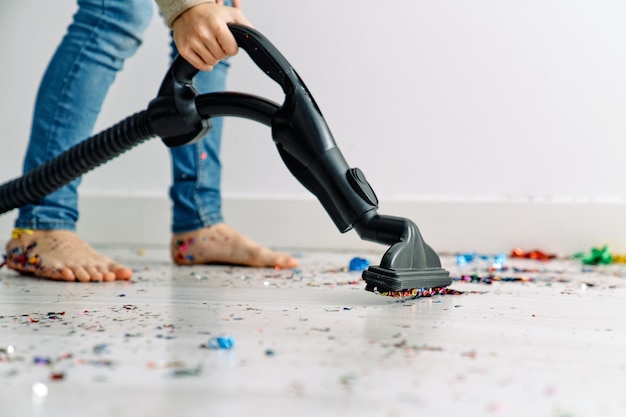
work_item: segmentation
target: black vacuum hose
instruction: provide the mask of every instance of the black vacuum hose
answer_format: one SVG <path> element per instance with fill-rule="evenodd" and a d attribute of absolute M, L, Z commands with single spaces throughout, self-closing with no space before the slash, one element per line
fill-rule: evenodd
<path fill-rule="evenodd" d="M 129 117 L 110 128 L 81 142 L 55 158 L 25 174 L 21 177 L 8 182 L 0 186 L 0 214 L 4 213 L 27 204 L 35 202 L 91 170 L 121 154 L 131 148 L 154 136 L 146 111 L 142 111 Z"/>
<path fill-rule="evenodd" d="M 148 109 L 134 114 L 112 127 L 73 146 L 57 157 L 13 180 L 0 185 L 0 214 L 37 201 L 82 175 L 152 137 L 160 136 L 167 146 L 177 146 L 197 140 L 210 129 L 209 117 L 237 116 L 253 120 L 271 127 L 273 115 L 279 107 L 276 103 L 252 95 L 236 93 L 218 93 L 199 95 L 193 87 L 193 78 L 198 71 L 181 57 L 177 57 L 167 73 L 156 99 L 149 104 Z M 259 34 L 243 26 L 229 25 L 240 46 L 244 48 L 272 79 L 279 81 L 284 90 L 292 90 L 293 86 L 290 79 L 286 78 L 283 70 L 288 64 L 275 48 Z"/>
<path fill-rule="evenodd" d="M 129 117 L 110 128 L 75 145 L 62 154 L 18 178 L 0 185 L 0 215 L 27 204 L 35 203 L 42 198 L 88 172 L 155 136 L 148 111 L 144 110 Z M 270 127 L 273 113 L 279 108 L 278 104 L 257 96 L 239 93 L 224 92 L 201 95 L 194 98 L 197 111 L 203 118 L 226 116 L 235 116 L 253 120 Z"/>

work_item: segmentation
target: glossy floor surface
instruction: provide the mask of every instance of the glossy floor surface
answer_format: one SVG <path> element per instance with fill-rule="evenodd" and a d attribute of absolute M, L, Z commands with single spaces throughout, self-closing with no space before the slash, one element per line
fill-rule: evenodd
<path fill-rule="evenodd" d="M 220 266 L 182 268 L 170 266 L 165 249 L 103 248 L 104 252 L 136 269 L 131 283 L 83 284 L 51 282 L 18 276 L 5 269 L 0 270 L 0 417 L 111 416 L 115 417 L 276 416 L 531 416 L 535 417 L 626 416 L 626 265 L 585 267 L 578 260 L 538 261 L 506 259 L 504 270 L 488 272 L 492 259 L 474 261 L 460 268 L 452 255 L 442 257 L 444 265 L 456 279 L 463 275 L 496 276 L 494 283 L 454 281 L 450 287 L 462 293 L 415 299 L 394 299 L 364 291 L 359 272 L 345 271 L 350 260 L 357 255 L 377 264 L 380 254 L 306 252 L 299 254 L 301 266 L 295 271 Z"/>

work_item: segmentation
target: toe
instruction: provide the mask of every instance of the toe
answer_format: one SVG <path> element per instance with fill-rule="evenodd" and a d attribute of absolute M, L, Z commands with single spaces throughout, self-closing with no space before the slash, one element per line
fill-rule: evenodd
<path fill-rule="evenodd" d="M 103 275 L 98 269 L 98 268 L 91 266 L 84 268 L 87 273 L 89 276 L 89 281 L 99 282 L 103 281 Z"/>
<path fill-rule="evenodd" d="M 133 274 L 133 273 L 132 269 L 119 265 L 114 265 L 111 271 L 113 271 L 116 280 L 130 280 Z"/>
<path fill-rule="evenodd" d="M 279 265 L 283 268 L 296 268 L 299 264 L 298 260 L 295 258 L 289 255 L 283 255 L 281 258 Z"/>
<path fill-rule="evenodd" d="M 77 267 L 72 268 L 76 280 L 80 282 L 88 282 L 92 279 L 90 275 L 85 268 L 79 266 Z"/>
<path fill-rule="evenodd" d="M 65 267 L 59 269 L 57 273 L 48 273 L 44 275 L 43 276 L 47 278 L 59 280 L 69 281 L 72 282 L 76 280 L 77 278 L 73 270 L 69 268 Z"/>
<path fill-rule="evenodd" d="M 115 273 L 105 268 L 99 268 L 99 272 L 103 275 L 102 276 L 104 282 L 108 282 L 115 281 L 116 279 Z"/>

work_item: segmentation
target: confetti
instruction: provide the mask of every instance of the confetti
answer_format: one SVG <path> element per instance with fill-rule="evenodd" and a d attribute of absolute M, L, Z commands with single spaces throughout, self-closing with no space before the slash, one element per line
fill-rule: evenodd
<path fill-rule="evenodd" d="M 0 347 L 0 362 L 7 362 L 11 361 L 12 355 L 13 355 L 15 350 L 13 346 L 11 345 L 4 347 Z"/>
<path fill-rule="evenodd" d="M 410 372 L 428 365 L 427 372 L 443 371 L 451 360 L 468 373 L 453 371 L 463 378 L 454 382 L 465 389 L 477 381 L 471 373 L 488 367 L 508 358 L 486 345 L 478 349 L 470 343 L 450 344 L 447 339 L 460 329 L 462 337 L 466 329 L 450 325 L 469 323 L 473 320 L 520 318 L 524 327 L 533 331 L 527 321 L 541 321 L 540 327 L 549 325 L 553 307 L 548 305 L 536 310 L 537 304 L 517 304 L 516 296 L 550 294 L 549 303 L 568 293 L 570 303 L 590 302 L 603 290 L 626 288 L 626 267 L 614 268 L 584 266 L 570 257 L 546 264 L 473 253 L 464 266 L 454 267 L 455 257 L 448 254 L 443 263 L 450 271 L 454 283 L 450 287 L 389 292 L 381 294 L 392 297 L 432 298 L 403 303 L 394 299 L 382 299 L 363 292 L 363 281 L 345 268 L 337 269 L 350 258 L 339 252 L 334 259 L 324 258 L 312 267 L 305 262 L 302 270 L 257 269 L 223 266 L 200 266 L 171 273 L 168 267 L 155 266 L 145 272 L 146 280 L 130 286 L 120 283 L 114 287 L 65 285 L 60 297 L 48 299 L 37 307 L 7 308 L 0 312 L 0 328 L 5 336 L 5 345 L 0 347 L 0 379 L 18 374 L 19 381 L 28 380 L 27 389 L 40 380 L 49 391 L 46 397 L 57 397 L 74 383 L 104 381 L 116 384 L 128 370 L 139 368 L 146 380 L 169 378 L 169 384 L 186 385 L 211 379 L 222 370 L 235 371 L 249 378 L 268 370 L 307 363 L 331 370 L 328 374 L 331 388 L 343 394 L 343 389 L 360 389 L 372 384 L 381 367 Z M 38 284 L 0 272 L 0 282 L 4 291 L 15 297 L 33 297 L 41 294 Z M 285 386 L 298 395 L 315 394 L 317 389 L 304 373 L 295 373 Z M 594 339 L 618 335 L 619 323 L 603 315 Z M 507 412 L 488 392 L 481 400 L 482 411 L 496 413 Z M 14 338 L 12 332 L 30 338 L 33 332 L 39 339 L 58 343 L 53 349 Z M 562 379 L 549 375 L 534 386 L 535 393 L 547 384 L 558 384 Z M 333 359 L 335 354 L 355 356 L 336 368 Z M 375 361 L 356 361 L 362 353 L 372 347 Z M 192 295 L 189 305 L 170 301 L 170 295 L 183 298 Z M 524 388 L 504 375 L 496 381 L 506 381 L 511 389 Z M 356 350 L 348 350 L 353 337 L 363 344 Z M 543 346 L 532 345 L 523 347 L 535 353 L 542 352 Z M 512 308 L 498 304 L 502 298 L 512 300 Z M 283 290 L 294 290 L 295 298 L 283 297 Z M 128 292 L 123 300 L 113 300 L 121 290 Z M 285 337 L 295 342 L 278 350 Z M 410 390 L 410 401 L 425 400 Z M 560 392 L 549 405 L 567 398 Z M 569 282 L 546 289 L 543 284 Z M 480 300 L 466 294 L 486 294 Z M 178 341 L 166 341 L 176 333 Z M 76 349 L 74 353 L 63 354 L 66 349 Z M 550 409 L 547 414 L 555 417 L 556 410 Z M 122 304 L 132 299 L 136 305 Z M 619 258 L 612 253 L 613 263 Z M 222 298 L 222 289 L 229 292 Z M 496 263 L 502 266 L 495 272 Z"/>
<path fill-rule="evenodd" d="M 573 257 L 581 260 L 583 264 L 588 265 L 612 264 L 613 260 L 609 247 L 605 245 L 605 246 L 598 248 L 592 247 L 590 253 L 586 254 L 582 253 L 576 254 Z"/>
<path fill-rule="evenodd" d="M 366 259 L 357 257 L 354 257 L 349 263 L 349 268 L 348 266 L 349 271 L 362 271 L 366 269 L 370 266 L 370 261 Z"/>
<path fill-rule="evenodd" d="M 412 298 L 431 297 L 435 295 L 459 295 L 464 293 L 445 287 L 438 287 L 436 288 L 429 288 L 411 289 L 398 291 L 394 291 L 380 292 L 379 295 L 383 296 L 387 296 L 395 298 Z"/>
<path fill-rule="evenodd" d="M 92 350 L 93 350 L 93 353 L 97 355 L 102 354 L 107 352 L 108 348 L 108 344 L 104 343 L 100 343 L 102 344 L 95 345 Z"/>
<path fill-rule="evenodd" d="M 34 242 L 24 248 L 20 247 L 15 247 L 8 253 L 4 255 L 5 262 L 10 264 L 15 265 L 23 269 L 27 269 L 32 271 L 36 271 L 41 269 L 41 261 L 38 256 L 39 255 L 33 253 L 38 243 Z"/>
<path fill-rule="evenodd" d="M 201 365 L 196 366 L 198 367 L 193 368 L 189 368 L 177 369 L 173 370 L 171 375 L 174 377 L 189 377 L 198 376 L 202 373 L 202 369 Z"/>
<path fill-rule="evenodd" d="M 33 363 L 37 365 L 50 365 L 52 362 L 52 360 L 48 357 L 35 356 L 33 359 Z"/>
<path fill-rule="evenodd" d="M 202 347 L 216 350 L 218 349 L 231 350 L 234 346 L 234 338 L 229 336 L 223 336 L 219 337 L 215 337 L 210 339 L 206 345 L 202 345 Z"/>
<path fill-rule="evenodd" d="M 10 345 L 9 345 L 5 347 L 0 347 L 0 354 L 5 354 L 9 356 L 13 354 L 15 350 L 14 346 Z"/>
<path fill-rule="evenodd" d="M 65 379 L 65 373 L 63 372 L 51 372 L 50 377 L 51 380 L 61 380 Z"/>
<path fill-rule="evenodd" d="M 521 248 L 517 247 L 512 250 L 510 257 L 512 258 L 516 258 L 531 259 L 541 261 L 545 261 L 557 258 L 555 254 L 549 254 L 545 252 L 539 250 L 535 250 L 530 252 L 524 252 Z"/>

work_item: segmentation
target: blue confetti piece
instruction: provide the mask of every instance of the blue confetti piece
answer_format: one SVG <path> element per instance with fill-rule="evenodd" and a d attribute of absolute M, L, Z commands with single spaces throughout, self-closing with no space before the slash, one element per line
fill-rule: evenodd
<path fill-rule="evenodd" d="M 93 353 L 96 354 L 101 354 L 105 353 L 108 349 L 108 345 L 105 343 L 100 343 L 102 344 L 95 345 L 93 348 Z"/>
<path fill-rule="evenodd" d="M 234 345 L 234 338 L 227 336 L 223 337 L 217 337 L 210 339 L 208 343 L 208 347 L 212 349 L 232 349 Z"/>
<path fill-rule="evenodd" d="M 49 365 L 52 363 L 51 359 L 47 357 L 35 356 L 33 359 L 33 363 L 37 365 Z"/>
<path fill-rule="evenodd" d="M 506 255 L 505 255 L 501 253 L 495 256 L 494 259 L 492 266 L 493 269 L 501 269 L 503 268 L 506 261 Z"/>
<path fill-rule="evenodd" d="M 502 253 L 497 254 L 493 258 L 488 255 L 472 253 L 463 253 L 455 256 L 455 261 L 458 266 L 465 266 L 477 260 L 490 261 L 492 258 L 492 268 L 502 268 L 506 261 L 506 255 Z"/>
<path fill-rule="evenodd" d="M 462 266 L 466 265 L 469 263 L 473 262 L 477 254 L 473 253 L 464 253 L 466 254 L 461 254 L 456 256 L 456 261 L 457 265 Z"/>
<path fill-rule="evenodd" d="M 363 258 L 355 257 L 350 261 L 349 266 L 349 271 L 362 271 L 368 268 L 370 264 L 369 260 Z"/>

